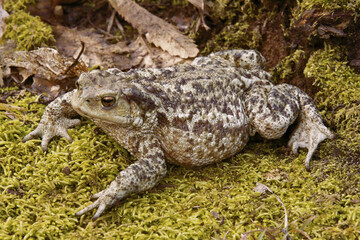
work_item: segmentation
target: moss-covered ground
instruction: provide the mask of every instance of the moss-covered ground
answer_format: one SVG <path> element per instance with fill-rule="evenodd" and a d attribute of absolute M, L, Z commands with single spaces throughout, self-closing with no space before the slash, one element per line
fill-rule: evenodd
<path fill-rule="evenodd" d="M 91 221 L 92 213 L 77 218 L 74 213 L 92 202 L 89 196 L 106 188 L 119 172 L 135 160 L 122 148 L 85 118 L 82 126 L 68 130 L 74 140 L 71 144 L 60 138 L 53 139 L 46 154 L 40 149 L 40 138 L 23 143 L 21 139 L 36 127 L 45 106 L 31 103 L 36 102 L 36 96 L 26 93 L 7 98 L 7 104 L 0 105 L 0 169 L 0 239 L 212 239 L 239 239 L 245 235 L 250 239 L 280 239 L 284 235 L 281 230 L 284 219 L 284 210 L 274 196 L 253 192 L 257 182 L 263 183 L 279 196 L 287 208 L 289 220 L 289 233 L 292 239 L 358 239 L 360 235 L 360 181 L 359 160 L 360 152 L 359 75 L 353 72 L 339 56 L 340 49 L 328 46 L 312 54 L 304 72 L 307 76 L 312 77 L 322 90 L 315 99 L 326 121 L 339 137 L 335 140 L 328 140 L 321 144 L 312 161 L 312 172 L 307 172 L 304 167 L 305 149 L 297 156 L 292 156 L 286 146 L 286 138 L 273 141 L 252 140 L 240 154 L 220 163 L 197 169 L 189 169 L 168 165 L 168 174 L 153 190 L 140 195 L 134 195 L 118 203 L 95 222 Z M 15 89 L 0 89 L 2 95 Z"/>
<path fill-rule="evenodd" d="M 52 28 L 47 24 L 41 21 L 40 17 L 30 15 L 26 9 L 27 5 L 35 3 L 35 0 L 7 0 L 3 1 L 4 9 L 11 15 L 5 20 L 6 24 L 6 28 L 0 42 L 4 42 L 9 39 L 13 40 L 17 45 L 16 50 L 30 50 L 35 49 L 39 47 L 44 47 L 50 45 L 55 41 L 54 37 L 52 33 Z"/>

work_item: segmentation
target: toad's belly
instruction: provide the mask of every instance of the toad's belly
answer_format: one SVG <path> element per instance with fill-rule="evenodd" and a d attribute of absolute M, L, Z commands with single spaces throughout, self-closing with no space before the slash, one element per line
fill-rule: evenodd
<path fill-rule="evenodd" d="M 184 131 L 177 128 L 171 127 L 163 129 L 162 134 L 162 145 L 167 161 L 174 164 L 183 166 L 192 167 L 201 166 L 217 162 L 229 157 L 239 152 L 246 144 L 249 138 L 249 128 L 247 120 L 245 116 L 243 119 L 239 119 L 230 124 L 225 124 L 211 125 L 204 122 L 203 124 L 193 128 L 192 131 Z"/>

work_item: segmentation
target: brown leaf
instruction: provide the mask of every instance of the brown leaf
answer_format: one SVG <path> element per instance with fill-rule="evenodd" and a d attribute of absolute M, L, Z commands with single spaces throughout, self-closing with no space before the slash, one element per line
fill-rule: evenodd
<path fill-rule="evenodd" d="M 39 49 L 27 52 L 25 51 L 16 51 L 8 53 L 3 49 L 1 49 L 0 54 L 3 59 L 3 64 L 2 66 L 4 78 L 12 79 L 17 83 L 26 87 L 30 90 L 37 93 L 45 93 L 49 95 L 51 99 L 57 97 L 61 92 L 65 92 L 73 89 L 75 80 L 79 77 L 82 72 L 86 72 L 87 68 L 83 62 L 78 62 L 74 66 L 75 59 L 70 57 L 65 57 L 59 54 L 55 49 L 47 48 L 39 48 Z"/>
<path fill-rule="evenodd" d="M 354 204 L 356 204 L 360 203 L 360 199 L 352 199 L 350 202 Z"/>
<path fill-rule="evenodd" d="M 152 14 L 131 0 L 108 0 L 111 4 L 121 16 L 141 33 L 145 35 L 148 41 L 168 52 L 173 56 L 179 56 L 185 59 L 191 57 L 195 57 L 199 51 L 197 47 L 190 38 L 181 34 L 174 26 L 170 24 L 158 17 Z"/>
<path fill-rule="evenodd" d="M 132 52 L 133 50 L 132 56 L 136 56 L 140 61 L 141 58 L 141 63 L 139 67 L 151 68 L 149 67 L 159 67 L 163 68 L 165 67 L 172 66 L 180 62 L 184 62 L 185 61 L 181 58 L 176 56 L 171 56 L 168 52 L 164 51 L 163 51 L 159 48 L 151 46 L 149 46 L 143 39 L 142 41 L 142 37 L 139 37 L 138 39 L 132 42 L 129 46 Z"/>
<path fill-rule="evenodd" d="M 330 35 L 338 37 L 346 37 L 347 35 L 340 29 L 339 29 L 332 27 L 328 26 L 320 25 L 317 30 L 320 35 L 323 36 L 328 36 Z"/>
<path fill-rule="evenodd" d="M 188 0 L 188 2 L 189 2 L 193 5 L 199 9 L 203 11 L 205 10 L 205 0 Z"/>
<path fill-rule="evenodd" d="M 129 45 L 124 42 L 119 42 L 112 44 L 107 42 L 103 35 L 90 30 L 82 30 L 72 29 L 61 26 L 57 26 L 53 28 L 56 40 L 56 46 L 60 53 L 64 54 L 66 56 L 75 56 L 81 47 L 80 42 L 84 42 L 85 46 L 85 50 L 81 56 L 81 60 L 85 62 L 88 67 L 91 67 L 97 65 L 106 69 L 115 67 L 124 70 L 137 67 L 164 67 L 171 66 L 183 60 L 181 58 L 172 56 L 158 48 L 149 46 L 140 38 L 134 41 Z"/>
<path fill-rule="evenodd" d="M 4 82 L 3 78 L 4 76 L 3 71 L 0 67 L 0 87 L 3 87 L 4 86 Z"/>
<path fill-rule="evenodd" d="M 111 44 L 107 43 L 103 35 L 95 32 L 90 29 L 81 30 L 73 29 L 61 26 L 55 26 L 53 29 L 56 40 L 56 46 L 60 53 L 64 54 L 66 56 L 72 56 L 77 55 L 81 48 L 81 42 L 85 43 L 85 49 L 80 59 L 85 62 L 88 67 L 98 65 L 104 68 L 109 68 L 116 67 L 123 70 L 139 65 L 139 62 L 134 62 L 132 58 L 127 56 L 130 50 L 124 42 L 120 42 L 116 44 Z"/>

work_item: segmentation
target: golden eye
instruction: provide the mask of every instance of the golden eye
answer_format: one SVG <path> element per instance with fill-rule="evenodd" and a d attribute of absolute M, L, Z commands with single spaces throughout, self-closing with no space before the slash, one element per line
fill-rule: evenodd
<path fill-rule="evenodd" d="M 114 105 L 116 101 L 115 97 L 109 96 L 104 96 L 106 97 L 102 97 L 101 102 L 104 107 L 110 107 Z"/>

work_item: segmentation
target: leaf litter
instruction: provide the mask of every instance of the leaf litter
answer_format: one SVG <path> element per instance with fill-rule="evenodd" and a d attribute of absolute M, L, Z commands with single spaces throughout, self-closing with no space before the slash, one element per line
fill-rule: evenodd
<path fill-rule="evenodd" d="M 151 13 L 132 0 L 120 0 L 102 1 L 96 0 L 91 8 L 85 4 L 80 7 L 69 8 L 70 5 L 57 5 L 56 9 L 46 1 L 38 1 L 34 4 L 29 5 L 28 9 L 31 13 L 39 16 L 42 20 L 52 24 L 52 30 L 55 37 L 55 46 L 58 52 L 54 55 L 55 50 L 48 49 L 43 51 L 53 52 L 49 55 L 40 56 L 37 49 L 30 52 L 15 51 L 16 46 L 9 48 L 10 42 L 6 44 L 2 53 L 2 69 L 0 73 L 0 85 L 4 86 L 4 79 L 9 79 L 17 84 L 24 85 L 36 93 L 46 93 L 52 100 L 60 94 L 72 89 L 74 81 L 81 73 L 89 68 L 110 68 L 114 67 L 124 70 L 141 67 L 167 67 L 194 57 L 198 54 L 199 50 L 193 40 L 169 23 Z M 65 81 L 60 81 L 59 74 L 64 74 L 60 69 L 66 68 L 65 59 L 76 58 L 82 50 L 81 41 L 86 45 L 80 57 L 80 65 L 64 77 Z M 69 27 L 72 23 L 79 23 L 80 28 Z M 30 59 L 44 58 L 39 63 Z M 128 21 L 122 23 L 120 17 Z M 76 0 L 70 3 L 79 4 Z M 108 10 L 103 10 L 108 4 Z M 14 6 L 10 10 L 14 13 Z M 110 12 L 110 17 L 105 14 Z M 53 56 L 56 60 L 50 60 Z M 106 23 L 103 18 L 108 19 Z M 5 49 L 12 52 L 7 53 Z M 43 64 L 49 62 L 48 66 Z"/>
<path fill-rule="evenodd" d="M 82 72 L 86 72 L 87 68 L 83 62 L 70 57 L 65 57 L 59 54 L 57 50 L 50 48 L 40 48 L 36 50 L 28 51 L 21 51 L 7 52 L 5 48 L 0 48 L 0 55 L 3 60 L 1 65 L 3 77 L 15 81 L 17 84 L 25 87 L 31 91 L 37 93 L 44 93 L 48 95 L 49 99 L 54 99 L 60 94 L 73 89 L 74 83 Z"/>

